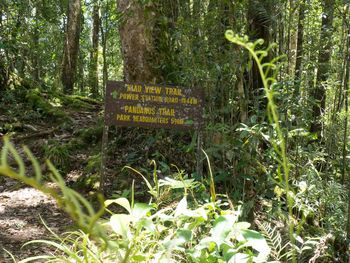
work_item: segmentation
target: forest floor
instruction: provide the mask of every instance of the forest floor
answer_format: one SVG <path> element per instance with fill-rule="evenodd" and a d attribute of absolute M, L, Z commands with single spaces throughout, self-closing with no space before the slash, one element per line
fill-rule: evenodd
<path fill-rule="evenodd" d="M 55 233 L 60 234 L 72 229 L 73 223 L 65 213 L 58 208 L 54 200 L 38 191 L 21 183 L 8 178 L 0 178 L 0 262 L 13 262 L 10 256 L 5 250 L 10 251 L 17 260 L 31 256 L 47 254 L 53 252 L 54 248 L 50 247 L 44 247 L 38 244 L 32 244 L 22 247 L 26 242 L 37 239 L 51 239 L 53 236 L 45 226 L 43 222 Z M 11 137 L 11 141 L 22 156 L 21 145 L 24 144 L 28 146 L 41 163 L 44 163 L 43 146 L 47 144 L 49 140 L 61 141 L 69 141 L 78 135 L 73 132 L 95 126 L 99 118 L 98 115 L 102 109 L 101 105 L 94 105 L 93 107 L 83 108 L 76 110 L 65 109 L 65 112 L 70 119 L 70 124 L 69 131 L 58 126 L 56 122 L 49 121 L 41 119 L 23 122 L 17 117 L 13 119 L 7 114 L 2 114 L 0 109 L 0 124 L 9 123 L 17 123 L 18 128 Z M 73 181 L 78 179 L 83 173 L 83 168 L 88 146 L 79 150 L 74 152 L 74 156 L 69 156 L 75 160 L 73 166 L 65 177 L 66 181 Z M 30 169 L 26 172 L 30 175 Z M 29 163 L 25 162 L 28 168 Z"/>
<path fill-rule="evenodd" d="M 0 97 L 0 151 L 2 146 L 2 135 L 9 134 L 10 140 L 24 161 L 27 170 L 26 175 L 31 176 L 33 173 L 30 160 L 25 156 L 22 146 L 26 144 L 40 164 L 44 177 L 50 172 L 45 163 L 47 159 L 51 161 L 65 179 L 66 184 L 85 196 L 89 200 L 93 202 L 98 186 L 101 163 L 101 141 L 103 130 L 103 110 L 102 103 L 85 97 L 63 95 L 19 87 Z M 154 167 L 150 166 L 151 160 L 156 160 L 158 177 L 171 174 L 177 170 L 169 164 L 173 164 L 186 171 L 191 171 L 195 166 L 194 150 L 195 142 L 191 133 L 181 133 L 177 132 L 135 128 L 111 128 L 108 145 L 106 173 L 110 179 L 106 181 L 109 187 L 106 197 L 121 196 L 127 196 L 130 192 L 131 181 L 135 180 L 135 197 L 139 200 L 148 197 L 146 187 L 140 176 L 122 167 L 128 165 L 140 170 L 151 181 Z M 10 255 L 4 250 L 11 252 L 17 261 L 31 256 L 47 254 L 55 250 L 51 247 L 45 247 L 40 244 L 32 244 L 22 247 L 26 242 L 39 239 L 53 239 L 52 233 L 45 227 L 44 222 L 50 230 L 59 235 L 70 230 L 74 229 L 74 224 L 64 212 L 58 208 L 54 200 L 38 191 L 19 182 L 5 177 L 0 177 L 0 262 L 13 262 Z M 10 165 L 16 167 L 14 160 L 9 158 Z"/>

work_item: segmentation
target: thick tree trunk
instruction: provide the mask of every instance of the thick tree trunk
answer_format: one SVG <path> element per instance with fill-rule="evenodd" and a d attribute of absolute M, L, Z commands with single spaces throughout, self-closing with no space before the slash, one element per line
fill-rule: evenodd
<path fill-rule="evenodd" d="M 322 24 L 320 36 L 320 47 L 318 59 L 318 68 L 316 82 L 316 86 L 313 93 L 313 99 L 315 100 L 313 108 L 313 120 L 310 128 L 310 132 L 316 133 L 319 139 L 321 138 L 322 128 L 322 122 L 321 118 L 325 110 L 326 96 L 324 82 L 328 79 L 328 75 L 330 67 L 330 63 L 332 47 L 332 31 L 334 8 L 334 0 L 323 0 L 322 5 L 323 5 L 323 9 Z"/>
<path fill-rule="evenodd" d="M 72 94 L 74 86 L 76 74 L 78 56 L 79 48 L 80 30 L 81 24 L 81 0 L 69 0 L 68 5 L 68 14 L 66 31 L 66 35 L 64 49 L 62 72 L 61 78 L 65 94 Z"/>
<path fill-rule="evenodd" d="M 91 92 L 93 97 L 97 97 L 99 93 L 98 90 L 98 55 L 99 37 L 100 21 L 99 10 L 99 6 L 97 2 L 98 1 L 95 1 L 93 7 L 93 15 L 92 20 L 93 20 L 92 41 L 92 50 L 90 56 L 90 82 Z"/>
<path fill-rule="evenodd" d="M 124 77 L 126 82 L 157 82 L 154 73 L 154 69 L 151 64 L 151 57 L 154 51 L 154 48 L 151 29 L 153 28 L 153 23 L 152 12 L 147 12 L 147 15 L 140 1 L 136 0 L 120 0 L 118 3 L 118 9 L 124 16 L 119 27 L 122 53 L 124 64 Z"/>

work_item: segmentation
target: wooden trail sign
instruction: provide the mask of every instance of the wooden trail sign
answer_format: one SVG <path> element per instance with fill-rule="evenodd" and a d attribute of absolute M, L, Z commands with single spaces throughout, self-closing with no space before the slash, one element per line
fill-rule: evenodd
<path fill-rule="evenodd" d="M 168 86 L 148 84 L 132 84 L 121 82 L 109 81 L 107 85 L 106 94 L 105 120 L 107 125 L 128 126 L 176 129 L 190 129 L 188 128 L 198 129 L 203 126 L 203 109 L 204 99 L 203 92 L 198 89 L 181 88 L 176 86 Z"/>
<path fill-rule="evenodd" d="M 108 81 L 106 87 L 105 110 L 105 122 L 102 143 L 102 156 L 101 173 L 100 188 L 104 193 L 105 189 L 106 173 L 105 169 L 106 163 L 106 154 L 108 142 L 108 128 L 112 125 L 156 128 L 179 129 L 183 130 L 196 129 L 198 134 L 197 143 L 197 174 L 201 175 L 202 171 L 201 149 L 202 143 L 201 129 L 204 123 L 203 115 L 204 103 L 204 95 L 202 90 L 196 89 L 185 88 L 174 86 L 156 85 L 152 84 L 128 83 L 116 81 Z"/>

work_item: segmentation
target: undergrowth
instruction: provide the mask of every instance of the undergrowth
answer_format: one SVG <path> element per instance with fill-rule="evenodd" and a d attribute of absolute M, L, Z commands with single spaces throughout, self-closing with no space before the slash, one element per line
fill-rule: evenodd
<path fill-rule="evenodd" d="M 250 223 L 239 221 L 240 211 L 239 207 L 231 207 L 229 199 L 225 196 L 215 194 L 214 186 L 210 186 L 211 200 L 195 200 L 195 195 L 188 195 L 198 184 L 192 179 L 181 178 L 177 180 L 168 178 L 158 180 L 155 172 L 153 183 L 149 182 L 142 174 L 137 171 L 147 183 L 152 198 L 149 203 L 136 203 L 133 193 L 130 201 L 123 197 L 111 200 L 102 201 L 100 196 L 101 208 L 96 212 L 88 201 L 78 193 L 65 185 L 64 181 L 58 172 L 48 160 L 47 164 L 51 170 L 48 177 L 60 190 L 48 187 L 45 183 L 38 163 L 26 146 L 24 151 L 30 160 L 34 170 L 34 175 L 27 174 L 22 158 L 6 136 L 1 153 L 0 174 L 22 182 L 37 189 L 54 198 L 57 202 L 73 219 L 80 230 L 67 233 L 61 237 L 52 232 L 55 241 L 45 240 L 30 241 L 25 245 L 38 244 L 51 246 L 57 250 L 53 255 L 46 255 L 36 256 L 22 260 L 21 263 L 42 260 L 49 262 L 184 262 L 226 262 L 230 261 L 247 262 L 265 262 L 269 255 L 270 249 L 262 235 L 254 230 L 249 229 Z M 172 205 L 161 208 L 157 203 L 163 192 L 171 189 L 183 189 L 182 199 Z M 9 166 L 8 159 L 11 155 L 16 162 L 16 167 Z M 112 205 L 122 206 L 124 213 L 119 209 L 114 213 Z M 110 213 L 110 217 L 100 217 L 106 212 Z"/>

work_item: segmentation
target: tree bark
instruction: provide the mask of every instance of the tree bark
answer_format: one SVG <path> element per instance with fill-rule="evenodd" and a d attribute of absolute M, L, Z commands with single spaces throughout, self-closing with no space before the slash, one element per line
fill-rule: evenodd
<path fill-rule="evenodd" d="M 99 6 L 96 0 L 95 1 L 93 5 L 93 13 L 92 18 L 93 22 L 92 37 L 92 48 L 90 56 L 90 82 L 91 92 L 93 97 L 97 97 L 99 95 L 98 86 L 98 55 L 99 37 L 100 21 L 99 10 Z"/>
<path fill-rule="evenodd" d="M 38 7 L 35 7 L 35 16 L 34 14 L 35 20 L 33 34 L 33 36 L 32 37 L 35 48 L 33 51 L 32 56 L 32 73 L 33 79 L 37 82 L 39 82 L 40 78 L 39 59 L 38 49 L 39 45 L 40 32 L 38 27 L 39 19 L 38 11 Z"/>
<path fill-rule="evenodd" d="M 7 83 L 7 79 L 6 75 L 7 75 L 6 73 L 4 61 L 5 59 L 1 52 L 0 55 L 0 93 L 4 90 Z M 2 22 L 3 16 L 3 3 L 0 3 L 0 32 L 4 32 L 3 31 L 3 20 Z M 0 33 L 1 38 L 2 36 L 2 34 Z"/>
<path fill-rule="evenodd" d="M 262 48 L 268 48 L 270 41 L 270 29 L 271 25 L 270 14 L 270 6 L 267 0 L 261 1 L 253 0 L 249 0 L 248 5 L 248 16 L 247 14 L 248 22 L 248 27 L 250 34 L 250 38 L 253 42 L 259 39 L 263 39 L 264 41 Z M 255 62 L 253 62 L 251 69 L 248 75 L 248 79 L 247 83 L 249 83 L 250 96 L 248 97 L 255 98 L 260 98 L 263 94 L 263 85 L 259 70 Z M 265 109 L 266 105 L 266 100 L 262 99 L 258 99 L 258 111 Z M 269 61 L 269 55 L 262 61 Z M 255 106 L 250 106 L 253 108 Z"/>
<path fill-rule="evenodd" d="M 322 24 L 320 36 L 320 47 L 318 59 L 318 68 L 316 80 L 316 85 L 314 89 L 313 95 L 313 99 L 315 100 L 313 107 L 313 120 L 310 128 L 310 132 L 318 134 L 318 139 L 320 139 L 322 135 L 322 122 L 321 118 L 325 110 L 326 96 L 324 82 L 328 79 L 328 75 L 330 67 L 330 63 L 332 48 L 332 31 L 334 8 L 334 0 L 323 0 L 322 4 L 323 6 Z"/>
<path fill-rule="evenodd" d="M 343 159 L 342 168 L 342 182 L 344 185 L 345 179 L 345 177 L 347 169 L 347 163 L 346 158 L 347 154 L 348 134 L 348 123 L 349 101 L 349 97 L 350 69 L 350 29 L 348 29 L 347 32 L 347 37 L 346 58 L 345 76 L 343 88 L 344 89 L 345 105 L 345 113 L 344 124 L 343 145 L 343 151 L 342 155 Z M 350 237 L 350 221 L 348 221 L 348 237 Z M 349 215 L 348 216 L 350 220 L 350 209 L 349 211 Z M 349 198 L 350 200 L 350 195 Z"/>
<path fill-rule="evenodd" d="M 147 12 L 147 17 L 143 7 L 139 0 L 120 0 L 118 3 L 118 11 L 124 15 L 124 16 L 119 27 L 122 55 L 124 63 L 124 77 L 126 82 L 149 82 L 153 83 L 157 81 L 154 73 L 154 69 L 151 64 L 151 57 L 154 52 L 154 48 L 151 29 L 153 28 L 153 20 L 152 18 L 153 12 Z"/>
<path fill-rule="evenodd" d="M 105 92 L 104 92 L 108 78 L 108 72 L 107 55 L 107 44 L 108 30 L 104 31 L 102 24 L 101 25 L 101 34 L 102 48 L 103 66 L 103 78 L 102 82 L 103 90 L 103 97 L 105 96 Z"/>
<path fill-rule="evenodd" d="M 64 52 L 61 78 L 65 94 L 72 94 L 73 92 L 76 75 L 78 55 L 79 51 L 80 28 L 81 26 L 81 0 L 69 0 L 68 5 L 68 15 L 67 22 L 65 43 L 64 48 Z"/>
<path fill-rule="evenodd" d="M 301 77 L 302 69 L 303 46 L 304 30 L 305 9 L 305 0 L 304 0 L 300 2 L 299 11 L 298 25 L 297 40 L 296 60 L 295 71 L 295 76 L 296 80 L 300 81 Z M 300 84 L 298 84 L 296 90 L 296 95 L 299 95 L 299 92 Z"/>

